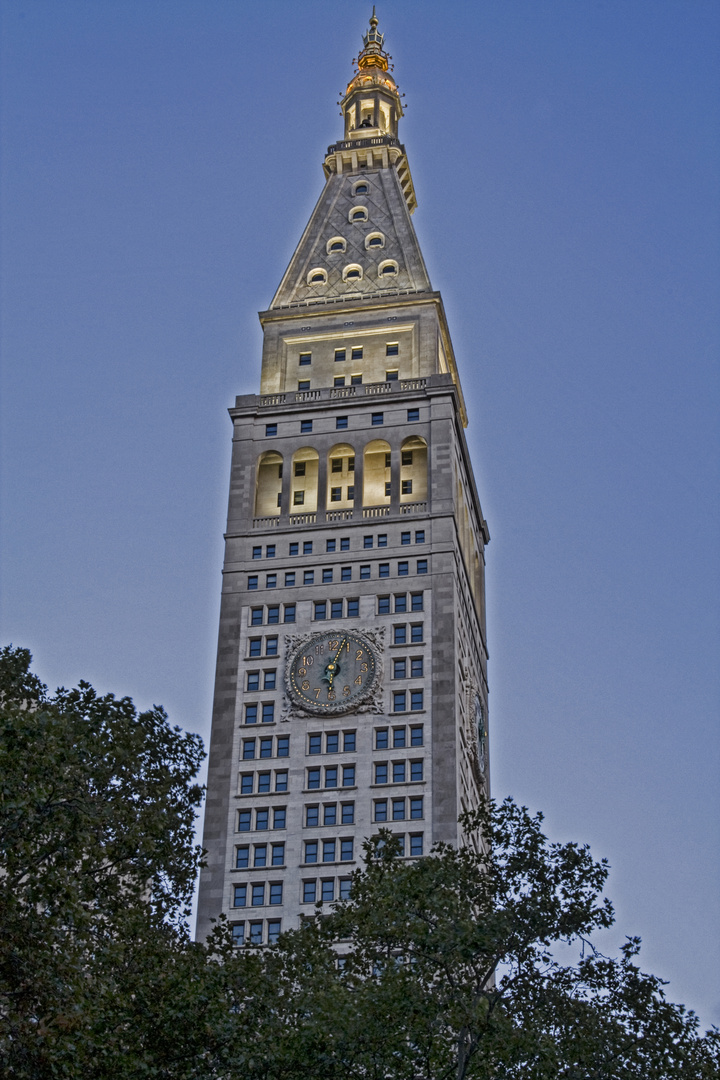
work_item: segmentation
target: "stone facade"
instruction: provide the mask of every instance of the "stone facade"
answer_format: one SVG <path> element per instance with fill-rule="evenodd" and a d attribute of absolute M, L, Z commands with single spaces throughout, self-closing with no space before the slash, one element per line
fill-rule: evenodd
<path fill-rule="evenodd" d="M 410 216 L 416 204 L 404 148 L 397 139 L 400 102 L 374 18 L 343 104 L 346 139 L 327 150 L 325 187 L 269 310 L 260 314 L 264 337 L 260 394 L 238 397 L 232 410 L 233 452 L 204 838 L 208 863 L 201 877 L 197 933 L 202 938 L 221 911 L 231 920 L 238 940 L 266 941 L 343 894 L 362 857 L 362 841 L 384 825 L 403 837 L 405 858 L 428 852 L 435 841 L 460 842 L 458 816 L 489 790 L 487 739 L 487 661 L 483 553 L 489 537 L 475 486 L 464 433 L 466 413 L 442 301 L 430 284 Z M 290 692 L 299 679 L 318 703 L 304 707 Z"/>

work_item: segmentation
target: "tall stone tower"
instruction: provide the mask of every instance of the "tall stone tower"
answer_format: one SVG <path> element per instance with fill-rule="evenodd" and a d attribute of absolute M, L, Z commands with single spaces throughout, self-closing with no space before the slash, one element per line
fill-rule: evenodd
<path fill-rule="evenodd" d="M 488 790 L 484 549 L 488 539 L 464 435 L 467 416 L 442 300 L 432 288 L 411 220 L 416 201 L 405 149 L 397 135 L 403 107 L 374 14 L 343 101 L 344 137 L 326 152 L 324 189 L 269 308 L 259 315 L 264 333 L 260 394 L 238 397 L 232 410 L 233 450 L 204 840 L 208 860 L 200 882 L 198 937 L 222 911 L 230 918 L 237 941 L 268 942 L 322 904 L 346 895 L 352 873 L 361 860 L 363 839 L 385 826 L 401 837 L 407 859 L 427 852 L 435 841 L 459 842 L 458 816 Z"/>

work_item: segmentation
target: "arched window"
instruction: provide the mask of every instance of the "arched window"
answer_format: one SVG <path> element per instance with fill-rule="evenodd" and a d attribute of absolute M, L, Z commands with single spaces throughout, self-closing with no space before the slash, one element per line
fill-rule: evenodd
<path fill-rule="evenodd" d="M 391 500 L 391 447 L 385 440 L 373 440 L 364 447 L 363 480 L 363 506 L 378 506 L 389 505 Z"/>
<path fill-rule="evenodd" d="M 346 443 L 340 443 L 332 447 L 328 454 L 327 471 L 327 510 L 352 508 L 355 501 L 355 452 L 353 447 Z"/>
<path fill-rule="evenodd" d="M 397 262 L 393 260 L 385 260 L 378 266 L 378 275 L 380 280 L 390 280 L 397 276 L 399 268 Z"/>
<path fill-rule="evenodd" d="M 365 238 L 365 246 L 366 250 L 377 249 L 383 249 L 385 242 L 385 238 L 383 234 L 379 232 L 375 232 L 373 233 L 369 233 Z"/>
<path fill-rule="evenodd" d="M 352 223 L 364 222 L 368 220 L 368 212 L 366 207 L 362 206 L 354 206 L 349 213 L 349 221 Z"/>
<path fill-rule="evenodd" d="M 322 268 L 314 268 L 308 273 L 307 280 L 308 285 L 324 284 L 327 283 L 327 272 Z"/>
<path fill-rule="evenodd" d="M 355 184 L 353 190 L 353 195 L 367 194 L 369 190 L 369 184 L 365 181 L 360 181 Z"/>
<path fill-rule="evenodd" d="M 419 436 L 413 436 L 404 440 L 401 447 L 401 481 L 400 502 L 423 502 L 427 500 L 427 442 Z"/>
<path fill-rule="evenodd" d="M 258 460 L 256 482 L 255 506 L 254 517 L 263 517 L 278 516 L 282 510 L 280 504 L 282 489 L 283 461 L 282 455 L 275 451 L 270 451 L 262 454 Z"/>
<path fill-rule="evenodd" d="M 296 451 L 292 459 L 292 469 L 290 503 L 289 513 L 315 513 L 317 509 L 317 496 L 319 456 L 316 450 L 309 447 L 303 447 Z"/>
<path fill-rule="evenodd" d="M 327 254 L 342 253 L 346 251 L 346 242 L 344 238 L 339 236 L 335 236 L 328 240 L 326 246 L 326 250 Z"/>
<path fill-rule="evenodd" d="M 361 280 L 363 276 L 363 272 L 362 267 L 358 264 L 348 264 L 343 270 L 343 281 L 348 281 L 352 282 Z"/>

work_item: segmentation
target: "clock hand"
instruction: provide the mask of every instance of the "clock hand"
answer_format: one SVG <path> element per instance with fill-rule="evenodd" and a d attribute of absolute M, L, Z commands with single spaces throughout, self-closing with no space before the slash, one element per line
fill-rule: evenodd
<path fill-rule="evenodd" d="M 329 683 L 329 689 L 332 690 L 333 680 L 335 676 L 340 671 L 340 666 L 337 662 L 343 647 L 346 643 L 346 639 L 343 639 L 337 652 L 331 662 L 327 666 L 325 670 L 325 678 L 327 678 Z"/>

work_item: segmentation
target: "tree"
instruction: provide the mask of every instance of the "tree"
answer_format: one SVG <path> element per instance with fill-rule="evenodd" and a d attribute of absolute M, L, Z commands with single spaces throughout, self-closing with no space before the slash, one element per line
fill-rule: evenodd
<path fill-rule="evenodd" d="M 31 656 L 26 649 L 0 649 L 0 1057 L 7 1075 L 21 1077 L 105 1075 L 127 1075 L 122 1062 L 138 1059 L 135 1036 L 122 1028 L 119 1005 L 132 974 L 186 955 L 188 940 L 185 924 L 201 854 L 193 843 L 195 816 L 203 791 L 193 780 L 203 755 L 201 739 L 172 727 L 161 707 L 138 713 L 130 699 L 99 695 L 86 683 L 51 695 L 29 668 Z"/>

